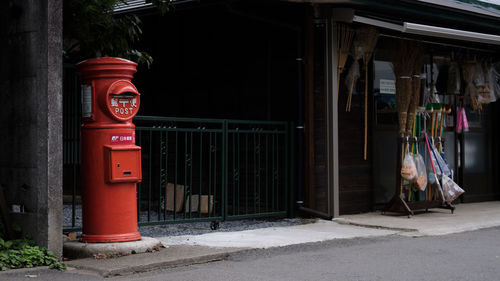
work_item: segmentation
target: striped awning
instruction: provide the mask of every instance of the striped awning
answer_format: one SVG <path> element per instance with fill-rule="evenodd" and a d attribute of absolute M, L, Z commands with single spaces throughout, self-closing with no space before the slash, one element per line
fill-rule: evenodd
<path fill-rule="evenodd" d="M 149 8 L 153 6 L 151 2 L 147 3 L 146 0 L 126 0 L 128 1 L 119 2 L 115 5 L 114 12 L 117 13 L 130 12 Z"/>
<path fill-rule="evenodd" d="M 416 0 L 419 2 L 441 6 L 448 8 L 465 11 L 478 14 L 497 17 L 500 17 L 500 0 Z"/>

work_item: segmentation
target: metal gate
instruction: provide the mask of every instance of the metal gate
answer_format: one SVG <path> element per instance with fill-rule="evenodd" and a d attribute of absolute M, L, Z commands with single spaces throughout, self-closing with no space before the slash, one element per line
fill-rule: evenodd
<path fill-rule="evenodd" d="M 153 117 L 135 117 L 137 144 L 142 147 L 143 181 L 138 186 L 138 213 L 140 225 L 173 223 L 190 221 L 221 220 L 279 216 L 286 216 L 289 212 L 291 188 L 293 184 L 290 175 L 291 161 L 290 126 L 285 122 L 277 122 L 230 120 L 177 118 Z"/>
<path fill-rule="evenodd" d="M 155 117 L 139 116 L 133 119 L 136 126 L 136 143 L 142 147 L 142 169 L 143 179 L 137 189 L 138 220 L 140 225 L 167 224 L 195 221 L 232 220 L 237 219 L 270 217 L 290 215 L 291 192 L 294 184 L 292 173 L 293 159 L 292 125 L 283 122 Z M 81 205 L 77 198 L 78 173 L 71 173 L 74 180 L 65 179 L 66 184 L 72 184 L 72 200 L 64 205 L 65 218 L 64 227 L 66 231 L 81 229 Z M 78 155 L 78 149 L 73 145 L 64 145 L 66 155 Z M 64 165 L 80 166 L 73 161 Z"/>

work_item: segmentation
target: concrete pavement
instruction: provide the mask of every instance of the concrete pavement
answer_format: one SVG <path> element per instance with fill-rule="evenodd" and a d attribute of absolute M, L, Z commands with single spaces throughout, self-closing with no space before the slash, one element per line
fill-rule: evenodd
<path fill-rule="evenodd" d="M 236 247 L 240 248 L 255 249 L 286 246 L 305 243 L 311 243 L 337 239 L 347 239 L 363 237 L 369 237 L 384 236 L 397 233 L 393 230 L 377 229 L 357 226 L 340 224 L 334 221 L 318 220 L 314 223 L 294 226 L 265 228 L 235 232 L 217 232 L 198 235 L 193 235 L 166 237 L 158 238 L 164 245 L 195 245 L 213 247 L 220 247 L 231 248 Z"/>
<path fill-rule="evenodd" d="M 379 212 L 375 212 L 356 215 L 346 215 L 332 220 L 339 223 L 359 226 L 398 230 L 403 230 L 400 234 L 404 235 L 421 236 L 443 235 L 499 226 L 500 226 L 500 201 L 492 201 L 488 202 L 459 204 L 453 214 L 448 209 L 430 209 L 429 212 L 421 212 L 409 218 L 405 215 L 390 213 L 383 215 Z"/>
<path fill-rule="evenodd" d="M 118 275 L 124 275 L 151 270 L 158 268 L 173 267 L 207 262 L 225 259 L 229 255 L 235 252 L 274 247 L 281 247 L 298 244 L 319 242 L 329 240 L 393 235 L 418 236 L 441 235 L 492 227 L 500 226 L 500 201 L 479 203 L 459 204 L 453 215 L 449 210 L 441 209 L 432 209 L 427 212 L 418 213 L 409 219 L 406 215 L 388 214 L 383 215 L 379 212 L 375 212 L 357 215 L 348 215 L 333 219 L 332 221 L 318 220 L 313 223 L 286 227 L 278 227 L 232 232 L 216 232 L 199 235 L 193 235 L 166 237 L 157 238 L 167 247 L 151 253 L 135 254 L 116 258 L 98 259 L 90 258 L 74 260 L 66 262 L 70 270 L 81 270 L 93 272 L 106 277 Z"/>

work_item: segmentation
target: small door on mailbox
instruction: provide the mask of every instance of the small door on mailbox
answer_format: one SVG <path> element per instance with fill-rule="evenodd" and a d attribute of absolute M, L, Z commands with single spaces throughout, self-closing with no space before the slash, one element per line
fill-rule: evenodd
<path fill-rule="evenodd" d="M 105 145 L 104 148 L 107 169 L 106 170 L 106 178 L 108 183 L 131 182 L 139 182 L 142 180 L 141 163 L 141 147 L 134 145 Z"/>

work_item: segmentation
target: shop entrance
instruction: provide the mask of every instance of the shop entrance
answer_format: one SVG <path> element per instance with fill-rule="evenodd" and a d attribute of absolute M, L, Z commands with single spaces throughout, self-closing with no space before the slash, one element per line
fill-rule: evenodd
<path fill-rule="evenodd" d="M 485 66 L 494 61 L 496 54 L 484 49 L 466 49 L 456 45 L 426 41 L 425 48 L 423 89 L 421 99 L 421 104 L 439 103 L 451 112 L 444 118 L 432 113 L 418 114 L 422 118 L 416 121 L 421 125 L 420 130 L 426 129 L 430 136 L 432 123 L 439 127 L 435 135 L 440 141 L 435 145 L 442 146 L 443 157 L 453 171 L 454 180 L 466 191 L 457 202 L 473 202 L 493 200 L 498 200 L 500 192 L 495 183 L 494 171 L 498 169 L 494 160 L 498 155 L 499 149 L 495 146 L 498 128 L 498 102 L 486 103 L 482 104 L 481 108 L 473 108 L 471 98 L 463 93 L 467 83 L 461 75 L 461 90 L 454 93 L 450 92 L 446 83 L 450 79 L 447 72 L 451 64 L 462 65 L 466 63 L 474 63 L 480 66 Z M 373 146 L 374 156 L 373 160 L 374 200 L 375 208 L 383 209 L 386 203 L 394 196 L 397 183 L 397 177 L 394 173 L 397 169 L 397 156 L 398 134 L 397 130 L 398 118 L 396 100 L 393 85 L 396 78 L 391 63 L 391 57 L 393 50 L 394 40 L 421 40 L 421 38 L 409 38 L 403 39 L 390 36 L 381 36 L 374 57 L 374 98 L 373 131 L 374 139 Z M 469 126 L 468 130 L 462 131 L 457 128 L 457 110 L 463 107 L 467 117 Z"/>

